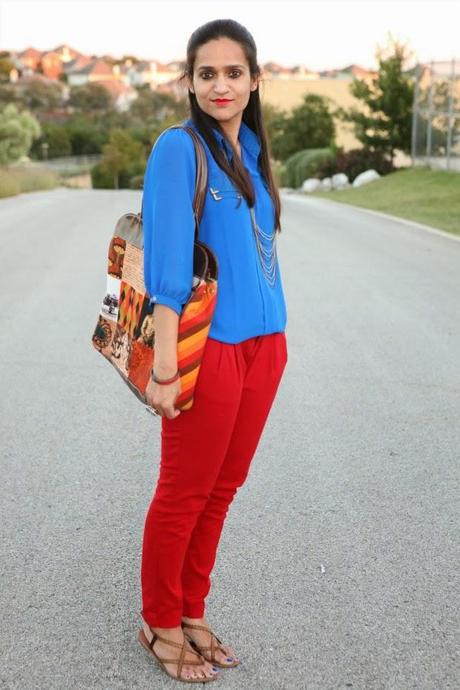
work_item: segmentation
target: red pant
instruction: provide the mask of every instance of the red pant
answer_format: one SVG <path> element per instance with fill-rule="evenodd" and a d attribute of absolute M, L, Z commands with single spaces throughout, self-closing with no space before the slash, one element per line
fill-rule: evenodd
<path fill-rule="evenodd" d="M 210 574 L 214 564 L 219 540 L 229 505 L 246 478 L 287 361 L 287 343 L 284 331 L 253 337 L 236 344 L 229 344 L 208 337 L 196 385 L 193 407 L 172 419 L 162 417 L 161 454 L 158 483 L 146 516 L 142 547 L 141 580 L 143 619 L 153 627 L 175 627 L 180 625 L 182 615 L 197 619 L 204 615 L 206 597 L 211 585 Z"/>

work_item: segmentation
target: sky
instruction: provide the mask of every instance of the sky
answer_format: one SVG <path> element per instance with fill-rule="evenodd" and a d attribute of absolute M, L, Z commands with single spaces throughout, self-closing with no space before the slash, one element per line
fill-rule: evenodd
<path fill-rule="evenodd" d="M 259 63 L 274 61 L 286 66 L 301 64 L 314 71 L 356 64 L 369 69 L 377 68 L 376 49 L 388 45 L 389 35 L 407 46 L 407 51 L 412 54 L 408 67 L 418 61 L 460 59 L 460 0 L 276 0 L 204 0 L 147 0 L 43 0 L 0 0 L 0 49 L 20 51 L 30 46 L 47 51 L 65 42 L 82 53 L 102 55 L 106 53 L 118 58 L 125 54 L 132 54 L 142 59 L 154 59 L 164 62 L 184 59 L 188 37 L 200 25 L 214 18 L 232 18 L 245 25 L 256 41 Z"/>

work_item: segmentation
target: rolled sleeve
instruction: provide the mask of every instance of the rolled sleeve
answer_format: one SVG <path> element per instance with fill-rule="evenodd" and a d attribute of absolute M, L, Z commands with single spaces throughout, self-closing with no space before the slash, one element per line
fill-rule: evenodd
<path fill-rule="evenodd" d="M 147 162 L 144 178 L 143 206 L 144 258 L 144 282 L 151 303 L 163 304 L 173 309 L 180 315 L 183 306 L 190 297 L 192 285 L 195 226 L 193 207 L 196 173 L 196 166 L 194 145 L 189 133 L 180 129 L 173 129 L 162 133 L 153 147 Z"/>
<path fill-rule="evenodd" d="M 176 311 L 180 316 L 182 309 L 182 304 L 176 300 L 166 295 L 155 294 L 151 296 L 150 300 L 150 304 L 162 304 L 168 306 Z"/>

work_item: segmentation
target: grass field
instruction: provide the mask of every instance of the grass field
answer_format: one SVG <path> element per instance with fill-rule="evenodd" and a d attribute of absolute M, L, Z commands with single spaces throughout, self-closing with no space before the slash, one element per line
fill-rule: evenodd
<path fill-rule="evenodd" d="M 342 190 L 318 191 L 309 195 L 316 196 L 382 212 L 428 225 L 460 236 L 460 174 L 448 171 L 436 171 L 426 167 L 402 169 L 359 188 L 350 188 Z"/>
<path fill-rule="evenodd" d="M 0 198 L 18 195 L 25 192 L 52 189 L 60 185 L 61 183 L 59 176 L 51 170 L 45 170 L 34 168 L 29 168 L 26 166 L 13 166 L 9 167 L 0 167 Z"/>

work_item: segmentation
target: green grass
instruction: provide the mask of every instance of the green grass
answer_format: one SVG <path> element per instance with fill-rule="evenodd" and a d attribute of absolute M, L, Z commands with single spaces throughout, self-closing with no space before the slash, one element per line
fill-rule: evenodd
<path fill-rule="evenodd" d="M 18 166 L 6 167 L 1 166 L 0 169 L 0 198 L 12 196 L 25 192 L 52 189 L 62 184 L 58 175 L 53 171 L 46 169 L 30 168 Z"/>
<path fill-rule="evenodd" d="M 428 225 L 460 236 L 460 174 L 449 171 L 436 171 L 424 166 L 397 171 L 356 189 L 350 188 L 342 190 L 320 191 L 311 193 L 311 195 L 382 212 Z"/>

